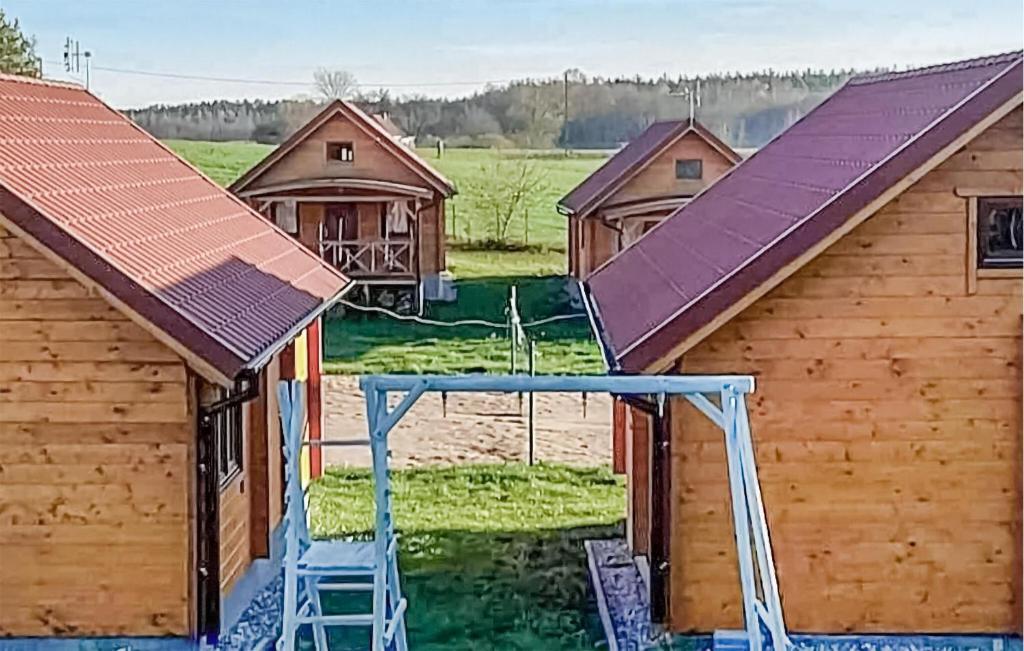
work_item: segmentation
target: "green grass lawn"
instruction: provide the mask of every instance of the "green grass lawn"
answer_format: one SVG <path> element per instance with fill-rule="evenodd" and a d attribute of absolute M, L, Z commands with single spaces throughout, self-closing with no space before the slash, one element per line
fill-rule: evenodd
<path fill-rule="evenodd" d="M 431 149 L 420 153 L 458 186 L 461 192 L 449 203 L 448 266 L 458 279 L 459 300 L 454 305 L 430 304 L 426 316 L 445 321 L 472 318 L 503 322 L 509 285 L 521 285 L 521 310 L 525 320 L 569 312 L 563 291 L 564 281 L 553 277 L 566 274 L 566 221 L 555 210 L 555 202 L 603 162 L 604 154 L 582 154 L 565 156 L 560 152 L 501 151 L 478 149 L 449 149 L 440 160 Z M 350 374 L 394 372 L 421 373 L 501 372 L 509 371 L 509 344 L 505 333 L 483 328 L 442 328 L 354 315 L 329 320 L 325 332 L 325 371 Z M 474 190 L 484 183 L 499 157 L 511 166 L 524 159 L 542 170 L 544 186 L 529 197 L 510 230 L 514 250 L 490 250 L 477 242 L 490 234 L 494 217 L 481 207 Z M 585 319 L 540 328 L 529 333 L 538 337 L 538 373 L 577 374 L 602 372 L 604 367 Z M 168 140 L 167 144 L 218 182 L 227 185 L 272 150 L 271 146 L 242 142 L 221 143 Z M 524 217 L 529 212 L 529 246 L 525 245 Z"/>
<path fill-rule="evenodd" d="M 409 601 L 408 624 L 410 648 L 427 651 L 489 649 L 556 651 L 594 648 L 601 632 L 590 600 L 583 539 L 623 535 L 624 482 L 605 469 L 582 469 L 551 465 L 506 464 L 414 469 L 393 472 L 394 508 L 400 539 L 400 561 L 404 591 Z M 312 522 L 315 535 L 325 537 L 363 537 L 373 528 L 372 478 L 367 470 L 329 469 L 324 478 L 313 484 L 311 495 Z M 331 648 L 365 648 L 365 637 L 336 634 Z M 350 596 L 346 604 L 325 604 L 327 610 L 350 611 L 353 606 Z"/>
<path fill-rule="evenodd" d="M 537 168 L 542 178 L 542 185 L 525 200 L 523 208 L 512 221 L 509 231 L 509 242 L 516 244 L 533 246 L 550 253 L 558 253 L 544 260 L 557 260 L 557 269 L 542 261 L 532 273 L 566 273 L 567 230 L 565 217 L 557 213 L 555 206 L 557 201 L 599 166 L 606 158 L 605 154 L 572 154 L 565 156 L 561 152 L 505 151 L 482 149 L 447 150 L 440 160 L 434 152 L 421 152 L 428 161 L 456 183 L 460 193 L 449 202 L 447 227 L 449 235 L 454 241 L 468 243 L 488 239 L 494 232 L 494 218 L 487 206 L 483 205 L 473 189 L 488 180 L 499 160 L 506 170 L 513 169 L 522 161 Z M 505 273 L 501 268 L 485 267 L 479 275 L 493 275 Z M 449 256 L 454 267 L 458 267 L 459 251 Z"/>
<path fill-rule="evenodd" d="M 510 369 L 510 342 L 506 331 L 477 326 L 443 327 L 396 321 L 389 318 L 352 313 L 344 318 L 328 318 L 325 329 L 325 370 L 330 373 L 353 374 L 378 372 L 403 373 L 507 373 Z M 520 311 L 524 322 L 570 312 L 565 279 L 561 277 L 505 277 L 470 279 L 459 283 L 459 300 L 451 304 L 436 303 L 429 305 L 425 317 L 447 322 L 470 318 L 504 323 L 508 288 L 513 283 L 518 286 Z M 537 340 L 537 374 L 602 373 L 604 366 L 586 317 L 529 328 L 528 334 Z M 520 352 L 519 369 L 526 370 L 525 353 Z"/>
<path fill-rule="evenodd" d="M 272 151 L 275 147 L 252 142 L 216 142 L 177 140 L 172 139 L 164 141 L 170 148 L 194 165 L 221 185 L 227 186 Z"/>

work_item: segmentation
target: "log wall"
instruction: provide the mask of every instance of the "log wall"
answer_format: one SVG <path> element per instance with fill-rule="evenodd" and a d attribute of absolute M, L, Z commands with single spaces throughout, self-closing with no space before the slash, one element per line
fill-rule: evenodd
<path fill-rule="evenodd" d="M 686 373 L 753 373 L 759 384 L 749 406 L 757 457 L 788 627 L 805 632 L 1021 632 L 1021 384 L 1021 277 L 979 278 L 970 290 L 968 200 L 956 194 L 970 188 L 1011 195 L 1022 193 L 1021 112 L 1019 108 L 980 136 L 798 272 L 683 356 L 680 367 Z M 673 500 L 671 628 L 680 631 L 741 627 L 741 604 L 721 434 L 688 404 L 672 405 Z"/>
<path fill-rule="evenodd" d="M 187 400 L 185 363 L 168 348 L 18 238 L 0 227 L 0 636 L 186 635 L 189 631 L 189 588 L 191 572 L 189 530 L 193 427 Z"/>

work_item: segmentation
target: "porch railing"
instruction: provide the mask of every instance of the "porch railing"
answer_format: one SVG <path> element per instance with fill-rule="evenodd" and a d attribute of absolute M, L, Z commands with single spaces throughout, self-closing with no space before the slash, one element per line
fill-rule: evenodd
<path fill-rule="evenodd" d="M 343 272 L 355 276 L 415 275 L 413 241 L 409 239 L 379 239 L 377 240 L 325 240 L 320 242 L 321 255 L 323 259 Z"/>

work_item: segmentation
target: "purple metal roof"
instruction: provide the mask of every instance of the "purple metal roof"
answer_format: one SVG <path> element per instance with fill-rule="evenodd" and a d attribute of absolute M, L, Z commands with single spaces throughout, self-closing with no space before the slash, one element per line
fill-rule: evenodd
<path fill-rule="evenodd" d="M 1021 51 L 1008 54 L 897 73 L 874 74 L 854 78 L 815 109 L 588 278 L 588 291 L 607 353 L 623 372 L 644 372 L 677 345 L 830 234 L 863 207 L 1021 91 Z"/>
<path fill-rule="evenodd" d="M 347 286 L 347 279 L 93 95 L 73 85 L 0 75 L 0 213 L 38 242 L 42 243 L 197 357 L 230 379 L 245 367 L 261 361 L 288 336 L 331 302 Z"/>

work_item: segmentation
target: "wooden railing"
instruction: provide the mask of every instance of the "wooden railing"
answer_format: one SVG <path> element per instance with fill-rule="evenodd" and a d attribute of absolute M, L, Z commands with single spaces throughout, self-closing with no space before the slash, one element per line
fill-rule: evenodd
<path fill-rule="evenodd" d="M 321 255 L 323 259 L 345 273 L 354 277 L 359 276 L 415 275 L 413 241 L 408 239 L 374 240 L 326 240 L 320 242 Z"/>

